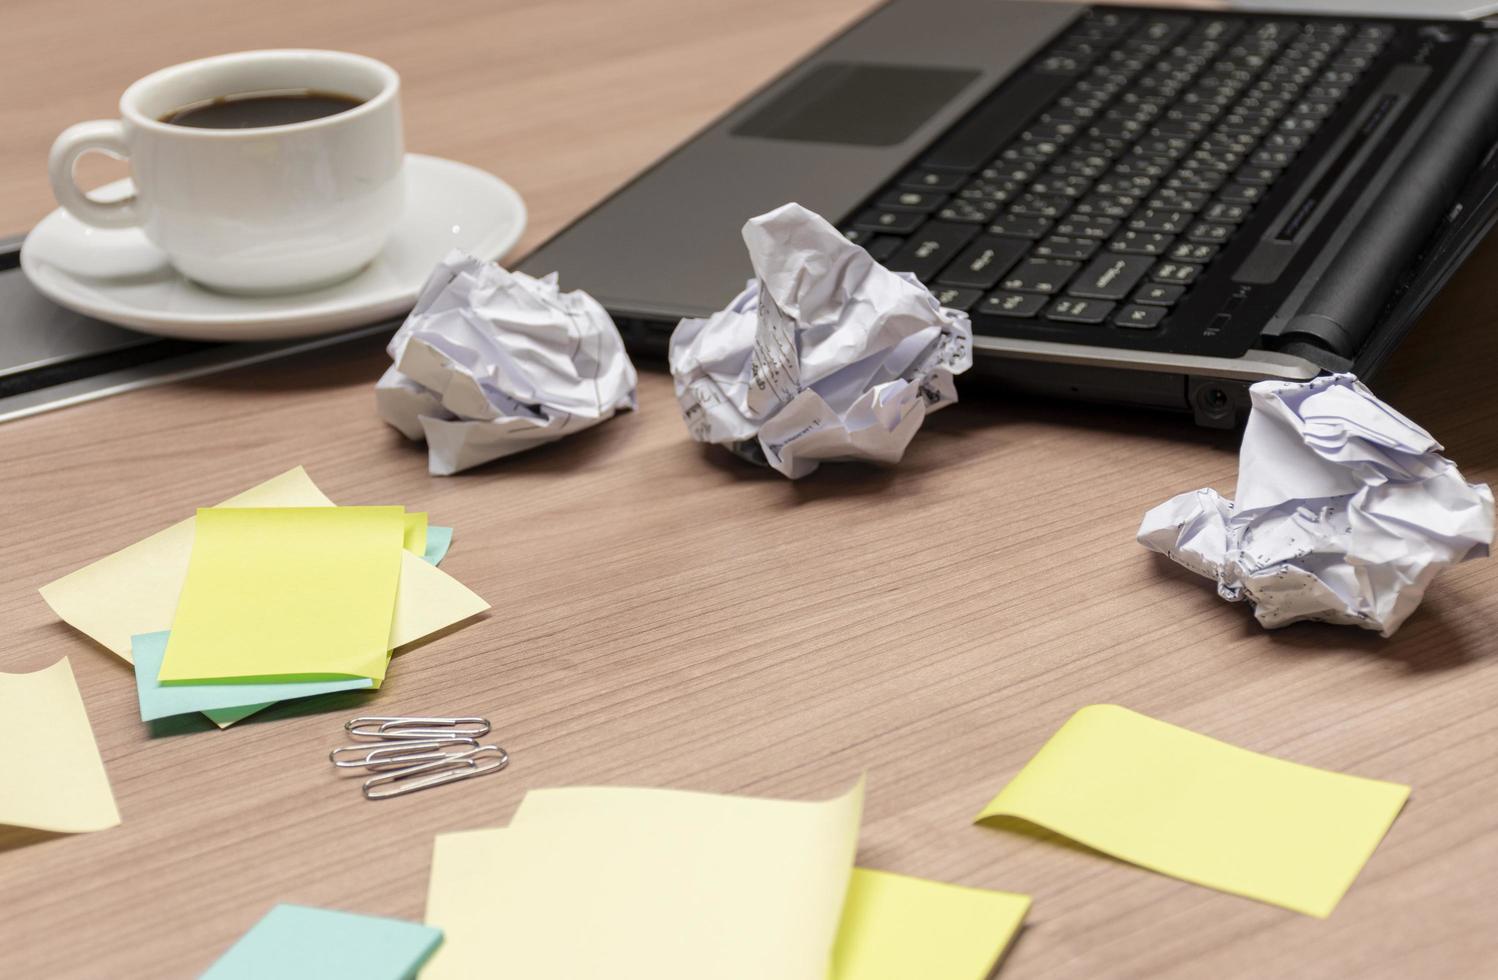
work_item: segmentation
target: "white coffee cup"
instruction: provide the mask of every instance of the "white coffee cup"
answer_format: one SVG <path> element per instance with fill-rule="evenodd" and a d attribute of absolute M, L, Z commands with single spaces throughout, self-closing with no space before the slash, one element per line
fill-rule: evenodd
<path fill-rule="evenodd" d="M 184 275 L 214 289 L 243 293 L 297 292 L 334 283 L 359 271 L 377 255 L 402 215 L 404 153 L 397 72 L 377 60 L 353 54 L 318 50 L 262 50 L 215 56 L 166 68 L 134 82 L 120 98 L 120 120 L 96 120 L 71 126 L 54 142 L 49 161 L 51 183 L 58 202 L 79 221 L 101 228 L 140 227 Z M 241 129 L 197 128 L 160 121 L 181 108 L 223 97 L 299 90 L 345 96 L 361 104 L 336 114 L 291 124 Z M 91 150 L 129 159 L 135 194 L 115 203 L 95 200 L 78 187 L 73 174 L 76 159 Z"/>

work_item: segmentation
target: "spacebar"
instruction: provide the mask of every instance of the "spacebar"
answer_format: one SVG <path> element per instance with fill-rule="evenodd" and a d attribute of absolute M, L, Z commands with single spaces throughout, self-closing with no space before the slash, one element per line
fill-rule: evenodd
<path fill-rule="evenodd" d="M 973 172 L 986 164 L 1027 125 L 1038 112 L 1073 84 L 1075 79 L 1069 76 L 1027 71 L 1008 81 L 937 143 L 921 161 L 919 166 Z"/>

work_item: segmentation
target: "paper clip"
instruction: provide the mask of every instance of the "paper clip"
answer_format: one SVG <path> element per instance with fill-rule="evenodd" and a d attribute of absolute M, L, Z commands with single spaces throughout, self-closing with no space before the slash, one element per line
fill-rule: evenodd
<path fill-rule="evenodd" d="M 366 799 L 375 800 L 398 796 L 450 782 L 469 778 L 504 769 L 508 765 L 509 757 L 505 750 L 495 745 L 482 745 L 459 753 L 445 754 L 445 758 L 382 773 L 366 780 L 363 784 L 363 793 Z M 475 760 L 490 755 L 495 756 L 484 765 Z M 389 789 L 378 788 L 389 785 Z"/>
<path fill-rule="evenodd" d="M 441 750 L 458 746 L 478 747 L 478 741 L 472 737 L 459 736 L 451 738 L 420 740 L 400 740 L 380 746 L 363 743 L 336 748 L 330 752 L 330 759 L 335 766 L 341 768 L 366 768 L 378 771 L 388 768 L 398 768 L 421 762 L 434 761 L 453 754 Z M 355 753 L 359 754 L 353 758 L 341 758 Z"/>
<path fill-rule="evenodd" d="M 352 719 L 344 725 L 351 737 L 383 740 L 406 739 L 430 740 L 439 739 L 480 738 L 490 733 L 491 725 L 487 719 L 475 717 L 438 718 L 393 716 L 389 717 L 366 716 Z"/>

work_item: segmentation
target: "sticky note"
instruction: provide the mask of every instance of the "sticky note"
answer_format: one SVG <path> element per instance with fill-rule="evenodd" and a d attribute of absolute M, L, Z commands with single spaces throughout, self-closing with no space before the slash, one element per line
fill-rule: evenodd
<path fill-rule="evenodd" d="M 201 980 L 403 980 L 412 978 L 442 940 L 442 931 L 406 921 L 296 905 L 278 904 L 203 974 Z"/>
<path fill-rule="evenodd" d="M 436 838 L 426 921 L 443 929 L 447 940 L 423 973 L 423 980 L 496 976 L 543 980 L 599 976 L 650 977 L 654 980 L 764 980 L 825 980 L 856 844 L 863 792 L 862 783 L 828 803 L 790 802 L 651 789 L 597 788 L 530 791 L 509 828 L 440 835 Z M 496 923 L 502 923 L 504 941 L 496 941 Z"/>
<path fill-rule="evenodd" d="M 431 565 L 439 565 L 449 550 L 453 535 L 453 528 L 433 525 L 427 528 L 426 548 L 423 557 Z"/>
<path fill-rule="evenodd" d="M 131 636 L 170 629 L 192 549 L 195 519 L 190 518 L 42 587 L 39 593 L 59 617 L 128 662 Z M 488 603 L 451 577 L 414 554 L 404 553 L 388 649 L 397 649 L 488 609 Z M 222 507 L 329 507 L 334 506 L 299 466 L 218 505 Z"/>
<path fill-rule="evenodd" d="M 66 657 L 49 667 L 29 674 L 0 673 L 0 801 L 0 824 L 69 833 L 96 831 L 119 825 L 120 817 L 70 664 Z"/>
<path fill-rule="evenodd" d="M 404 516 L 403 548 L 418 556 L 425 556 L 427 550 L 428 522 L 428 514 L 420 512 L 408 512 Z"/>
<path fill-rule="evenodd" d="M 1001 955 L 1020 928 L 1030 904 L 1029 896 L 946 884 L 877 870 L 854 868 L 848 888 L 834 950 L 830 980 L 907 980 L 921 976 L 938 980 L 987 980 Z"/>
<path fill-rule="evenodd" d="M 237 716 L 236 720 L 279 701 L 313 696 L 325 693 L 372 688 L 373 682 L 368 678 L 354 678 L 338 681 L 319 681 L 291 683 L 160 685 L 156 676 L 166 649 L 168 631 L 134 636 L 132 646 L 140 713 L 143 721 L 200 711 L 246 708 L 253 709 Z"/>
<path fill-rule="evenodd" d="M 402 566 L 404 511 L 392 507 L 208 508 L 199 510 L 191 558 L 158 679 L 162 683 L 211 680 L 301 681 L 369 677 L 379 684 L 385 673 L 395 596 Z"/>
<path fill-rule="evenodd" d="M 978 820 L 1009 815 L 1045 827 L 1094 849 L 1161 873 L 1322 918 L 1331 914 L 1400 811 L 1410 791 L 1406 786 L 1321 770 L 1254 753 L 1113 705 L 1094 705 L 1075 713 L 979 815 Z"/>

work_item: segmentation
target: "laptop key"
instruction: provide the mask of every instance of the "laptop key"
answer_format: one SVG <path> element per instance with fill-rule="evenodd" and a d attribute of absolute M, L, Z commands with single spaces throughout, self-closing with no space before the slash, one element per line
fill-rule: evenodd
<path fill-rule="evenodd" d="M 957 190 L 965 180 L 963 174 L 918 168 L 903 174 L 898 183 L 902 187 L 935 193 L 950 193 Z"/>
<path fill-rule="evenodd" d="M 1202 266 L 1172 261 L 1165 261 L 1156 264 L 1149 271 L 1151 278 L 1157 282 L 1185 286 L 1193 282 L 1201 270 Z"/>
<path fill-rule="evenodd" d="M 946 201 L 947 196 L 943 194 L 906 190 L 896 190 L 883 195 L 876 204 L 878 208 L 886 210 L 911 211 L 926 213 L 933 211 Z"/>
<path fill-rule="evenodd" d="M 966 222 L 981 224 L 990 221 L 998 209 L 998 203 L 989 201 L 976 201 L 959 198 L 951 200 L 937 212 L 937 217 L 945 221 Z"/>
<path fill-rule="evenodd" d="M 1074 238 L 1107 239 L 1118 230 L 1119 220 L 1094 216 L 1072 216 L 1055 226 L 1055 234 Z"/>
<path fill-rule="evenodd" d="M 1236 230 L 1236 225 L 1207 221 L 1202 221 L 1194 225 L 1187 233 L 1187 239 L 1192 242 L 1211 245 L 1221 245 L 1227 242 Z"/>
<path fill-rule="evenodd" d="M 1171 210 L 1195 213 L 1206 207 L 1210 198 L 1207 193 L 1196 191 L 1188 191 L 1171 188 L 1164 188 L 1157 191 L 1146 204 L 1151 209 L 1171 211 Z"/>
<path fill-rule="evenodd" d="M 1029 295 L 1015 292 L 997 291 L 986 296 L 976 312 L 1009 317 L 1028 319 L 1036 317 L 1049 301 L 1043 295 Z"/>
<path fill-rule="evenodd" d="M 1070 295 L 1086 298 L 1117 300 L 1125 298 L 1152 267 L 1155 261 L 1151 257 L 1124 255 L 1109 253 L 1094 259 L 1075 279 L 1068 290 Z"/>
<path fill-rule="evenodd" d="M 879 262 L 883 263 L 891 256 L 905 243 L 905 239 L 891 235 L 876 235 L 866 241 L 863 246 L 870 256 Z"/>
<path fill-rule="evenodd" d="M 1051 219 L 1019 215 L 1011 212 L 1003 216 L 991 225 L 988 230 L 991 234 L 1024 239 L 1038 239 L 1046 235 L 1053 223 Z"/>
<path fill-rule="evenodd" d="M 1197 264 L 1206 264 L 1216 256 L 1219 246 L 1186 241 L 1176 244 L 1169 252 L 1169 259 L 1178 262 Z"/>
<path fill-rule="evenodd" d="M 1115 307 L 1115 303 L 1107 301 L 1069 296 L 1055 300 L 1046 310 L 1044 316 L 1049 320 L 1092 324 L 1103 323 Z"/>
<path fill-rule="evenodd" d="M 1261 200 L 1265 192 L 1265 187 L 1261 185 L 1241 184 L 1234 183 L 1226 186 L 1218 195 L 1218 199 L 1227 203 L 1251 205 L 1256 204 Z"/>
<path fill-rule="evenodd" d="M 1038 257 L 1083 260 L 1091 258 L 1101 246 L 1101 242 L 1095 239 L 1056 235 L 1052 235 L 1042 241 L 1034 247 L 1032 254 Z"/>
<path fill-rule="evenodd" d="M 1173 306 L 1185 292 L 1185 287 L 1160 283 L 1147 283 L 1138 289 L 1130 299 L 1131 304 L 1137 304 L 1166 307 Z"/>
<path fill-rule="evenodd" d="M 1079 263 L 1069 260 L 1030 258 L 1021 263 L 1006 275 L 1000 283 L 1000 287 L 1006 291 L 1037 293 L 1047 295 L 1058 294 L 1079 267 Z"/>
<path fill-rule="evenodd" d="M 1121 327 L 1137 329 L 1152 329 L 1159 326 L 1168 311 L 1161 306 L 1127 305 L 1114 320 L 1115 324 Z"/>
<path fill-rule="evenodd" d="M 979 230 L 973 225 L 932 220 L 923 225 L 914 235 L 901 241 L 901 246 L 884 265 L 892 270 L 909 272 L 925 283 L 934 281 L 937 273 Z"/>
<path fill-rule="evenodd" d="M 1131 230 L 1169 234 L 1178 234 L 1185 230 L 1195 218 L 1190 212 L 1147 208 L 1135 214 L 1130 220 L 1128 226 Z"/>
<path fill-rule="evenodd" d="M 932 293 L 943 307 L 964 312 L 969 311 L 982 297 L 981 291 L 975 289 L 938 286 Z"/>
<path fill-rule="evenodd" d="M 943 285 L 973 287 L 985 290 L 992 289 L 1009 269 L 1024 256 L 1030 246 L 1027 240 L 994 236 L 984 236 L 976 239 L 941 272 L 938 281 Z"/>
<path fill-rule="evenodd" d="M 1161 233 L 1129 230 L 1122 233 L 1110 242 L 1109 247 L 1112 252 L 1128 255 L 1157 256 L 1164 254 L 1174 241 L 1175 236 Z"/>
<path fill-rule="evenodd" d="M 885 211 L 871 208 L 862 212 L 853 223 L 856 229 L 875 232 L 885 232 L 897 234 L 910 234 L 924 222 L 924 215 L 917 212 L 901 212 Z"/>

